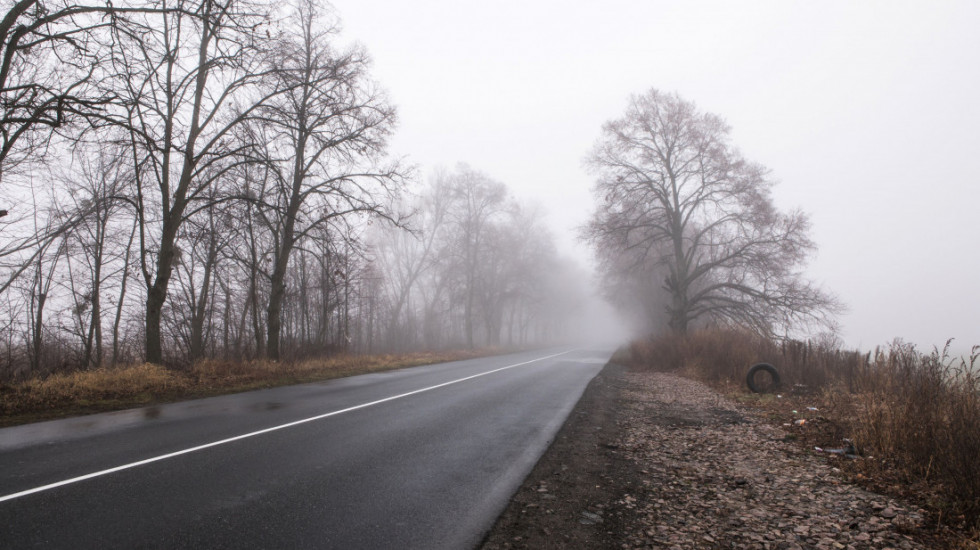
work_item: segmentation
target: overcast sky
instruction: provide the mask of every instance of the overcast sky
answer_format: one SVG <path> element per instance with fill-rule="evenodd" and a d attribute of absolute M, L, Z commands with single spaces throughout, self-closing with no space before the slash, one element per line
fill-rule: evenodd
<path fill-rule="evenodd" d="M 781 209 L 801 208 L 810 213 L 819 252 L 809 266 L 811 277 L 840 296 L 851 310 L 841 319 L 847 344 L 867 348 L 900 337 L 928 348 L 955 336 L 960 351 L 980 340 L 980 1 L 850 2 L 535 1 L 334 0 L 346 37 L 363 43 L 374 58 L 374 73 L 400 111 L 400 126 L 391 150 L 419 165 L 424 175 L 434 168 L 464 162 L 507 184 L 517 195 L 543 204 L 564 251 L 583 259 L 589 254 L 573 235 L 591 212 L 591 179 L 581 161 L 599 135 L 602 122 L 622 115 L 629 95 L 655 88 L 675 92 L 730 122 L 734 142 L 749 159 L 769 167 L 778 183 L 774 194 Z"/>

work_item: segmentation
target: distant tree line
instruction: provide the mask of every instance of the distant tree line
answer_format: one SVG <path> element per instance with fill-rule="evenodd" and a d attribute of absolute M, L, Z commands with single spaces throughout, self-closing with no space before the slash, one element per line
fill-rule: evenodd
<path fill-rule="evenodd" d="M 511 199 L 505 186 L 466 166 L 436 174 L 423 189 L 414 193 L 412 171 L 386 153 L 397 112 L 370 75 L 368 54 L 359 46 L 339 47 L 337 20 L 327 7 L 313 0 L 290 4 L 236 0 L 149 0 L 83 4 L 70 1 L 14 0 L 0 24 L 0 376 L 12 376 L 143 360 L 178 365 L 207 357 L 288 359 L 343 350 L 364 351 L 528 343 L 556 336 L 566 318 L 559 307 L 575 289 L 561 281 L 562 263 L 534 214 Z"/>
<path fill-rule="evenodd" d="M 551 234 L 542 226 L 540 212 L 517 203 L 502 184 L 462 164 L 453 171 L 438 171 L 422 193 L 409 201 L 415 214 L 412 234 L 391 225 L 380 225 L 368 241 L 374 260 L 372 267 L 385 275 L 377 280 L 386 327 L 387 345 L 397 348 L 431 349 L 449 346 L 514 345 L 553 341 L 569 333 L 571 319 L 580 311 L 588 293 L 576 264 L 557 255 Z"/>

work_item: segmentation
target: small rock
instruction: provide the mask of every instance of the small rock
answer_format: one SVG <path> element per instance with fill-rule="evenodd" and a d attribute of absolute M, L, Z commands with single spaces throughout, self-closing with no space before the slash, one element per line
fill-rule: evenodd
<path fill-rule="evenodd" d="M 580 519 L 580 523 L 586 525 L 590 525 L 602 522 L 602 518 L 600 515 L 587 511 L 581 512 L 582 519 Z"/>

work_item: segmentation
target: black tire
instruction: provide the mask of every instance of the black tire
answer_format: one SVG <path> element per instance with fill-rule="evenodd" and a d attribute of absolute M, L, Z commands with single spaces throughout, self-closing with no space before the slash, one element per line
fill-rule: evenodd
<path fill-rule="evenodd" d="M 748 386 L 750 390 L 756 393 L 764 393 L 772 391 L 779 385 L 780 381 L 779 375 L 775 367 L 767 363 L 759 363 L 754 365 L 749 369 L 746 380 Z M 772 383 L 765 387 L 758 385 L 756 381 L 756 375 L 761 371 L 766 371 L 771 377 Z"/>

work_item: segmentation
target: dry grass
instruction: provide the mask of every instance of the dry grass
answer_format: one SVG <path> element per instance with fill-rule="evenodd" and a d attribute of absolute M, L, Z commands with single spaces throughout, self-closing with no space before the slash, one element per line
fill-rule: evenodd
<path fill-rule="evenodd" d="M 745 374 L 751 364 L 768 361 L 778 368 L 786 397 L 802 394 L 806 397 L 790 407 L 800 407 L 803 402 L 820 404 L 820 418 L 836 435 L 850 438 L 865 455 L 876 457 L 853 462 L 852 468 L 859 478 L 884 480 L 875 488 L 921 488 L 918 494 L 940 523 L 973 532 L 973 539 L 980 527 L 980 347 L 975 347 L 970 358 L 955 358 L 948 356 L 949 342 L 944 349 L 925 353 L 900 342 L 868 354 L 845 351 L 829 344 L 794 342 L 779 343 L 736 331 L 713 330 L 695 333 L 685 337 L 661 336 L 632 343 L 629 355 L 634 366 L 658 370 L 676 370 L 745 395 Z M 754 396 L 749 401 L 769 410 L 789 403 L 774 404 L 771 399 Z"/>
<path fill-rule="evenodd" d="M 144 402 L 152 399 L 152 395 L 169 393 L 186 389 L 188 385 L 186 377 L 154 364 L 141 364 L 114 368 L 101 368 L 85 372 L 63 373 L 55 374 L 43 379 L 30 379 L 24 382 L 0 388 L 3 399 L 0 411 L 3 415 L 35 412 L 41 409 L 55 409 L 71 406 L 87 407 L 97 403 L 109 403 L 121 400 Z"/>
<path fill-rule="evenodd" d="M 172 370 L 158 365 L 142 364 L 58 374 L 7 385 L 0 384 L 0 427 L 39 420 L 186 399 L 289 384 L 314 381 L 503 353 L 502 349 L 489 349 L 374 355 L 341 355 L 291 362 L 202 360 L 185 370 Z"/>
<path fill-rule="evenodd" d="M 783 385 L 788 388 L 804 386 L 810 390 L 825 388 L 832 384 L 843 384 L 850 390 L 867 368 L 868 358 L 860 353 L 842 350 L 829 343 L 792 341 L 776 342 L 749 333 L 732 330 L 699 331 L 685 337 L 662 335 L 632 343 L 630 348 L 633 364 L 663 370 L 679 369 L 711 382 L 732 381 L 743 383 L 748 367 L 755 363 L 766 362 L 777 365 Z"/>
<path fill-rule="evenodd" d="M 934 503 L 940 513 L 953 523 L 965 522 L 980 530 L 980 377 L 977 372 L 977 347 L 969 360 L 950 358 L 945 350 L 922 354 L 907 346 L 894 346 L 886 352 L 877 351 L 854 401 L 854 439 L 878 453 L 884 460 L 897 466 L 908 483 L 924 482 L 936 486 L 948 500 Z"/>

